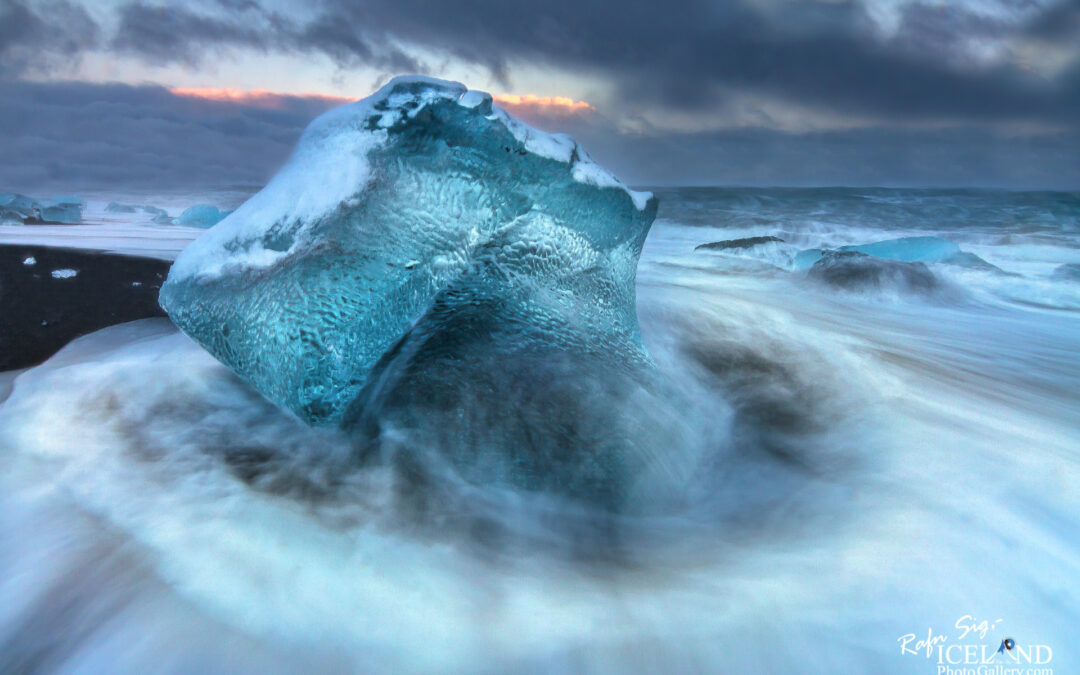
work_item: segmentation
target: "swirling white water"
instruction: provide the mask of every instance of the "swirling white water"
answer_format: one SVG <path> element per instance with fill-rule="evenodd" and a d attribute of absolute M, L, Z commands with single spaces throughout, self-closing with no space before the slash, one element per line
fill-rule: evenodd
<path fill-rule="evenodd" d="M 1080 201 L 1075 195 L 872 191 L 679 190 L 659 192 L 661 211 L 638 269 L 638 309 L 647 346 L 666 384 L 658 391 L 616 402 L 642 421 L 656 476 L 638 489 L 642 510 L 599 525 L 564 505 L 496 487 L 411 484 L 389 466 L 356 467 L 349 440 L 333 431 L 311 430 L 263 400 L 163 319 L 117 327 L 80 339 L 44 365 L 19 374 L 0 414 L 0 671 L 61 672 L 542 671 L 937 672 L 936 660 L 900 652 L 900 636 L 932 630 L 958 640 L 953 624 L 963 615 L 1000 622 L 982 641 L 1050 645 L 1057 672 L 1071 672 L 1079 660 L 1074 635 L 1080 610 L 1080 283 L 1052 276 L 1058 264 L 1080 262 Z M 946 237 L 1014 276 L 935 264 L 932 271 L 956 292 L 932 298 L 824 287 L 772 260 L 692 251 L 700 242 L 777 234 L 794 250 L 928 234 Z"/>

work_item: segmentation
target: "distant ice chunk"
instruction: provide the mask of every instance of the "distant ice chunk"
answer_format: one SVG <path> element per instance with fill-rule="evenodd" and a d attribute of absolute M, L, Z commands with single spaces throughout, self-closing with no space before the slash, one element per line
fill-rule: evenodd
<path fill-rule="evenodd" d="M 62 268 L 51 271 L 52 278 L 57 279 L 67 279 L 76 277 L 78 274 L 77 270 L 69 268 Z"/>
<path fill-rule="evenodd" d="M 26 224 L 76 224 L 81 222 L 83 205 L 77 197 L 61 196 L 42 202 L 18 193 L 0 193 L 0 222 Z"/>
<path fill-rule="evenodd" d="M 0 193 L 0 222 L 22 224 L 31 224 L 40 222 L 41 216 L 41 205 L 36 201 L 24 195 L 13 193 Z"/>
<path fill-rule="evenodd" d="M 903 262 L 940 263 L 997 271 L 1001 270 L 971 253 L 962 251 L 957 243 L 938 237 L 926 236 L 899 238 L 864 244 L 841 246 L 835 251 L 853 251 L 878 258 Z M 825 249 L 808 249 L 799 252 L 794 259 L 795 269 L 809 269 L 823 256 Z"/>
<path fill-rule="evenodd" d="M 185 209 L 176 220 L 176 224 L 193 227 L 209 228 L 221 221 L 231 213 L 231 211 L 223 211 L 212 205 L 202 204 L 198 204 Z"/>
<path fill-rule="evenodd" d="M 137 207 L 132 205 L 117 203 L 119 202 L 111 202 L 105 207 L 105 211 L 111 213 L 134 213 L 137 211 Z"/>
<path fill-rule="evenodd" d="M 378 362 L 382 373 L 411 373 L 399 360 L 424 364 L 426 351 L 477 348 L 508 353 L 577 353 L 625 364 L 645 362 L 634 306 L 634 280 L 638 256 L 657 209 L 655 198 L 632 191 L 594 163 L 572 138 L 535 131 L 493 105 L 489 94 L 468 91 L 462 84 L 424 78 L 396 78 L 371 97 L 322 114 L 304 133 L 290 161 L 266 187 L 189 246 L 176 261 L 160 294 L 161 304 L 179 327 L 271 399 L 312 423 L 336 422 L 365 385 Z"/>
<path fill-rule="evenodd" d="M 46 223 L 77 224 L 82 221 L 83 202 L 77 197 L 66 195 L 53 197 L 41 206 L 41 220 Z"/>
<path fill-rule="evenodd" d="M 27 266 L 34 266 L 37 262 L 35 257 L 31 256 L 29 256 L 23 260 L 23 264 Z"/>

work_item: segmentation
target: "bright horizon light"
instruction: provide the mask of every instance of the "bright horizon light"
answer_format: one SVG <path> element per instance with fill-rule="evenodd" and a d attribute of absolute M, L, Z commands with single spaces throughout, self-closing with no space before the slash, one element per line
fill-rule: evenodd
<path fill-rule="evenodd" d="M 225 102 L 239 103 L 269 108 L 280 108 L 284 101 L 291 98 L 315 99 L 330 103 L 345 104 L 359 99 L 315 92 L 291 93 L 277 92 L 261 89 L 248 90 L 229 88 L 205 87 L 174 87 L 169 89 L 170 93 L 183 97 Z M 495 94 L 492 99 L 499 105 L 509 109 L 538 111 L 577 113 L 592 112 L 596 110 L 595 106 L 586 101 L 563 96 L 540 96 L 532 94 Z"/>

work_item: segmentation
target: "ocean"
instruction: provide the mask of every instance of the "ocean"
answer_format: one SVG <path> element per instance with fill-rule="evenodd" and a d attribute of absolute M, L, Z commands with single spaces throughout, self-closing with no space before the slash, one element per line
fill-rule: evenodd
<path fill-rule="evenodd" d="M 1030 658 L 1028 666 L 1072 672 L 1080 662 L 1075 632 L 1080 608 L 1080 193 L 866 188 L 657 188 L 660 209 L 638 265 L 637 306 L 644 342 L 658 377 L 646 390 L 588 398 L 582 417 L 597 408 L 635 422 L 647 474 L 629 477 L 632 507 L 613 515 L 512 487 L 464 482 L 435 459 L 419 482 L 394 463 L 357 463 L 350 439 L 337 429 L 312 429 L 265 400 L 164 319 L 146 319 L 82 336 L 43 364 L 0 378 L 0 672 L 296 672 L 301 670 L 483 672 L 939 672 L 960 646 L 977 645 L 981 659 Z M 106 194 L 90 197 L 82 226 L 0 226 L 0 243 L 61 245 L 171 259 L 201 231 L 106 213 Z M 145 204 L 235 206 L 244 194 L 140 195 Z M 1006 636 L 1023 650 L 994 656 Z"/>

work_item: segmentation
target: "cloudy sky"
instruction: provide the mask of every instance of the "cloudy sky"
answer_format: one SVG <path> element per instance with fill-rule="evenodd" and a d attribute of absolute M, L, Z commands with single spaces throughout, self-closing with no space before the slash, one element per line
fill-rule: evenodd
<path fill-rule="evenodd" d="M 618 175 L 637 185 L 910 185 L 1080 189 L 1080 0 L 604 0 L 193 0 L 167 3 L 124 0 L 0 0 L 0 190 L 179 189 L 261 184 L 283 162 L 305 124 L 325 108 L 364 96 L 395 74 L 422 73 L 455 80 L 492 92 L 505 108 L 541 128 L 571 133 Z"/>

